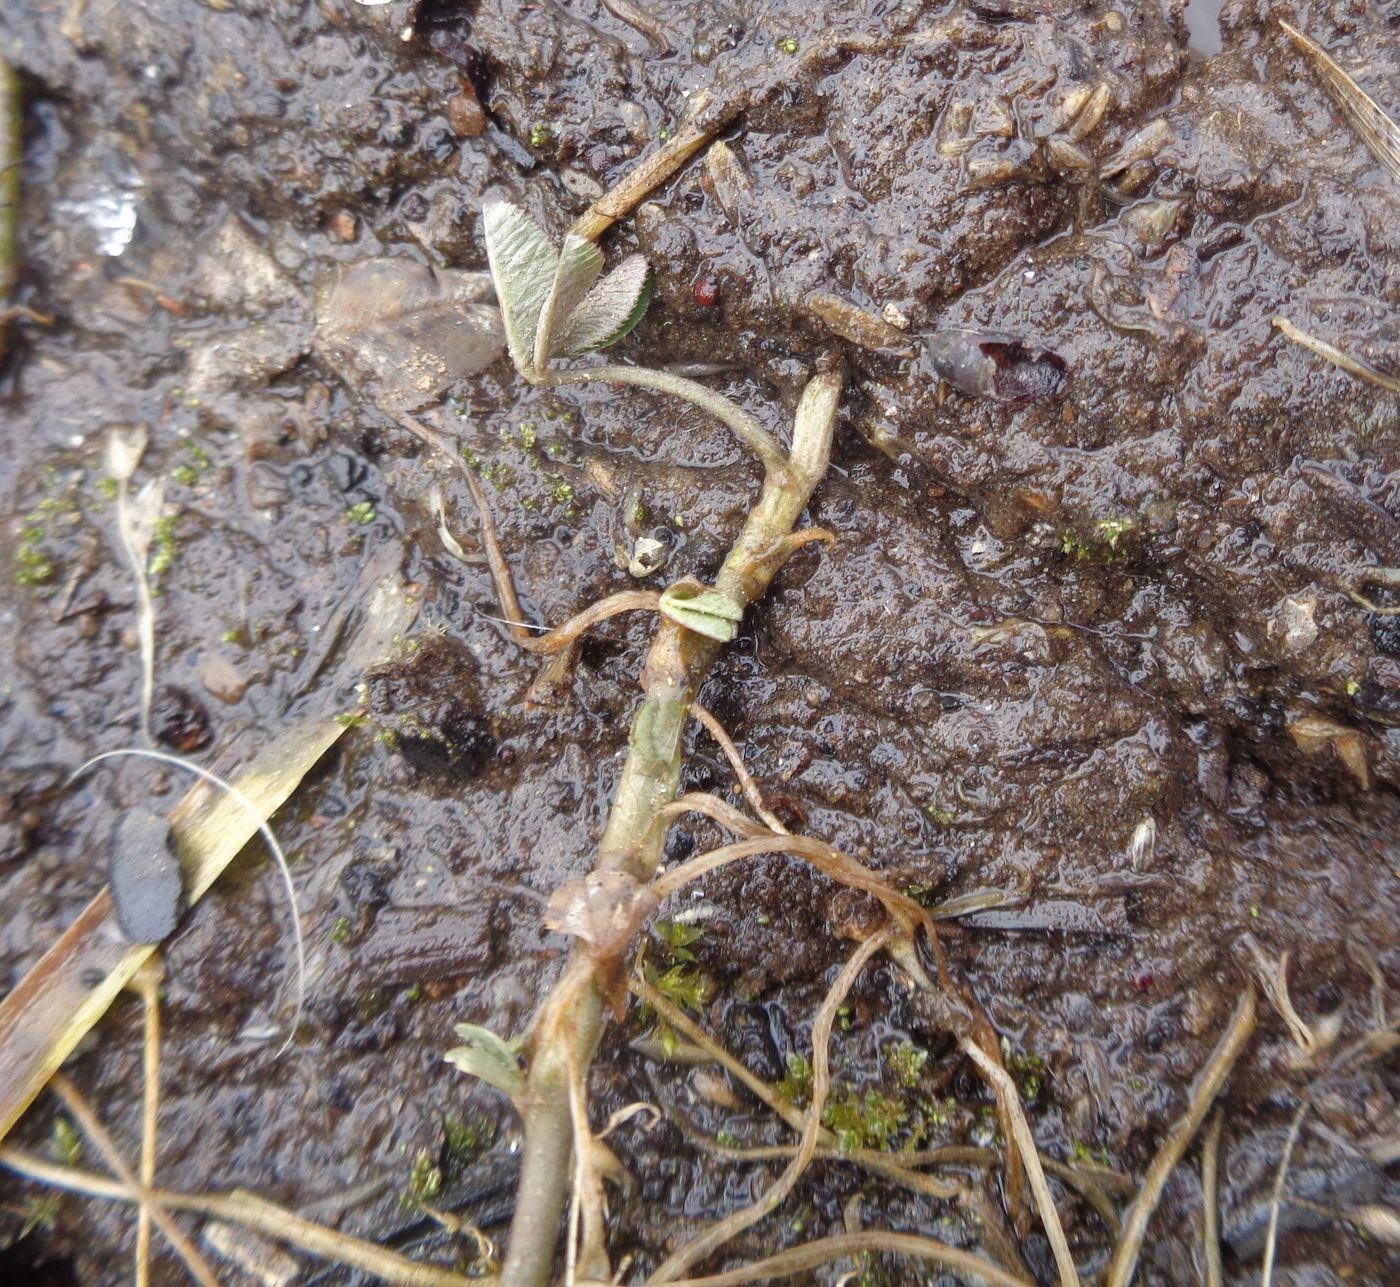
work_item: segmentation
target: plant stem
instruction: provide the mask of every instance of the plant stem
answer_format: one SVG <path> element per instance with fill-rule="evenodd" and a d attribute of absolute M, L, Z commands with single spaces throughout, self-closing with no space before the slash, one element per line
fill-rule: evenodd
<path fill-rule="evenodd" d="M 1250 982 L 1241 996 L 1233 1015 L 1196 1083 L 1186 1112 L 1173 1127 L 1149 1166 L 1139 1193 L 1125 1215 L 1122 1232 L 1105 1275 L 1106 1287 L 1130 1287 L 1147 1227 L 1166 1182 L 1222 1089 L 1234 1065 L 1255 1030 L 1255 988 Z"/>
<path fill-rule="evenodd" d="M 6 354 L 5 326 L 18 273 L 18 237 L 22 143 L 22 100 L 19 76 L 10 63 L 0 55 L 0 361 Z"/>
<path fill-rule="evenodd" d="M 527 1088 L 517 1101 L 524 1120 L 525 1138 L 521 1177 L 501 1287 L 542 1287 L 550 1280 L 568 1177 L 572 1138 L 568 1090 L 571 1065 L 584 1082 L 601 1033 L 603 1006 L 590 957 L 576 947 L 563 976 L 543 1005 L 533 1034 Z M 624 871 L 642 883 L 650 879 L 660 861 L 667 823 L 656 815 L 677 794 L 682 760 L 682 739 L 691 706 L 722 645 L 662 619 L 644 667 L 642 703 L 633 719 L 627 758 L 607 826 L 595 860 L 595 870 Z M 766 475 L 764 486 L 716 580 L 716 588 L 746 607 L 762 597 L 792 547 L 783 545 L 826 470 L 842 383 L 839 371 L 816 375 L 804 390 L 795 418 L 791 457 Z M 614 378 L 592 368 L 587 378 Z M 632 374 L 635 368 L 603 368 Z"/>
<path fill-rule="evenodd" d="M 638 386 L 680 397 L 704 409 L 727 425 L 763 462 L 767 470 L 787 480 L 788 462 L 780 446 L 753 416 L 722 395 L 697 382 L 670 372 L 641 367 L 608 364 L 603 366 L 558 370 L 543 367 L 541 383 L 551 386 L 578 384 L 601 381 Z"/>

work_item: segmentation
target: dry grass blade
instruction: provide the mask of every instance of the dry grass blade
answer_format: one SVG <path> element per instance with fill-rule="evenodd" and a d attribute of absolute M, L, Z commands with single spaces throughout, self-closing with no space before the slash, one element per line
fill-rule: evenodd
<path fill-rule="evenodd" d="M 144 1188 L 125 1162 L 111 1137 L 82 1096 L 63 1074 L 57 1073 L 51 1080 L 50 1087 L 59 1097 L 84 1134 L 95 1146 L 105 1162 L 123 1183 L 180 1257 L 193 1278 L 204 1287 L 219 1287 L 219 1281 L 207 1263 L 152 1193 Z"/>
<path fill-rule="evenodd" d="M 1306 56 L 1331 96 L 1349 120 L 1373 155 L 1384 165 L 1394 179 L 1400 182 L 1400 127 L 1358 86 L 1353 78 L 1315 41 L 1285 21 L 1279 19 L 1279 25 Z"/>
<path fill-rule="evenodd" d="M 1105 1280 L 1106 1287 L 1128 1287 L 1132 1280 L 1147 1227 L 1159 1201 L 1163 1187 L 1222 1089 L 1229 1074 L 1253 1033 L 1256 1019 L 1256 1003 L 1253 985 L 1247 984 L 1227 1027 L 1196 1084 L 1188 1110 L 1167 1136 L 1150 1166 L 1139 1194 L 1127 1213 L 1122 1234 L 1114 1251 Z"/>
<path fill-rule="evenodd" d="M 159 991 L 163 970 L 158 956 L 150 959 L 136 975 L 132 985 L 141 997 L 143 1012 L 143 1101 L 141 1149 L 139 1174 L 142 1187 L 148 1191 L 154 1187 L 157 1152 L 157 1131 L 159 1100 L 160 1045 L 160 1000 Z M 149 1250 L 151 1225 L 147 1206 L 143 1203 L 138 1214 L 135 1281 L 138 1287 L 147 1287 L 150 1280 Z"/>
<path fill-rule="evenodd" d="M 131 945 L 119 935 L 109 893 L 104 888 L 0 1004 L 0 1139 L 5 1135 L 32 1100 L 154 951 L 152 945 Z M 239 806 L 201 784 L 192 789 L 170 815 L 187 860 L 186 889 L 191 905 L 204 895 L 232 858 L 246 845 L 255 830 Z M 232 779 L 262 817 L 270 816 L 291 796 L 307 772 L 346 731 L 333 717 L 296 725 L 260 752 Z M 360 637 L 341 663 L 349 670 L 363 669 L 413 617 L 395 583 L 379 586 Z"/>
<path fill-rule="evenodd" d="M 1261 1287 L 1271 1287 L 1277 1246 L 1279 1221 L 1284 1187 L 1294 1148 L 1299 1137 L 1303 1121 L 1309 1106 L 1306 1099 L 1300 1106 L 1291 1123 L 1280 1159 L 1271 1193 L 1268 1224 L 1261 1277 Z"/>
<path fill-rule="evenodd" d="M 822 1127 L 822 1115 L 830 1083 L 829 1040 L 838 1010 L 869 958 L 896 938 L 898 928 L 889 925 L 862 943 L 836 977 L 813 1023 L 812 1094 L 798 1151 L 780 1177 L 751 1205 L 719 1221 L 671 1255 L 648 1280 L 649 1284 L 675 1282 L 679 1276 L 723 1244 L 776 1209 L 796 1185 L 812 1159 Z"/>
<path fill-rule="evenodd" d="M 1008 1073 L 986 1055 L 971 1037 L 960 1039 L 960 1047 L 973 1061 L 993 1089 L 1011 1125 L 1016 1147 L 1021 1153 L 1029 1181 L 1042 1217 L 1042 1222 L 1054 1253 L 1061 1282 L 1066 1287 L 1078 1287 L 1080 1280 L 1040 1161 L 1037 1147 L 1021 1106 L 1019 1092 Z"/>
<path fill-rule="evenodd" d="M 1202 1154 L 1203 1241 L 1206 1287 L 1222 1287 L 1223 1273 L 1220 1245 L 1218 1191 L 1219 1169 L 1219 1149 L 1224 1117 L 1223 1112 L 1218 1108 L 1212 1116 L 1204 1140 Z"/>
<path fill-rule="evenodd" d="M 810 1270 L 829 1262 L 864 1253 L 885 1253 L 902 1255 L 936 1264 L 975 1283 L 982 1283 L 990 1287 L 1031 1287 L 1029 1280 L 1014 1276 L 978 1256 L 930 1238 L 898 1233 L 865 1232 L 818 1239 L 760 1261 L 723 1273 L 696 1278 L 675 1280 L 675 1287 L 737 1287 L 750 1282 L 776 1280 Z"/>
<path fill-rule="evenodd" d="M 1392 392 L 1400 392 L 1400 380 L 1381 371 L 1297 326 L 1290 320 L 1280 315 L 1271 318 L 1272 325 L 1288 338 L 1351 374 Z"/>

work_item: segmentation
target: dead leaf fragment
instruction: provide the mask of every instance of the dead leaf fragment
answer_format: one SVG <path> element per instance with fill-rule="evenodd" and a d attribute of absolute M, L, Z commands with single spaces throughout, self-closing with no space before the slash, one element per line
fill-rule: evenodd
<path fill-rule="evenodd" d="M 1348 770 L 1355 776 L 1363 790 L 1370 789 L 1370 773 L 1363 738 L 1357 730 L 1319 716 L 1308 715 L 1297 718 L 1288 725 L 1289 732 L 1299 749 L 1309 755 L 1319 754 L 1330 744 Z"/>

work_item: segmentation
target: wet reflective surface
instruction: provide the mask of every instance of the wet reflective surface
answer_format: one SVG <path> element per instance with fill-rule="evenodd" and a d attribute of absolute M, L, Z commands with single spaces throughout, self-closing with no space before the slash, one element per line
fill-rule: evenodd
<path fill-rule="evenodd" d="M 522 202 L 556 235 L 708 92 L 744 102 L 725 169 L 691 165 L 603 241 L 610 262 L 640 248 L 657 269 L 658 297 L 618 360 L 723 364 L 709 380 L 779 429 L 816 359 L 842 352 L 851 375 L 831 476 L 810 509 L 838 545 L 801 551 L 721 663 L 703 696 L 788 824 L 838 843 L 930 901 L 1000 890 L 1006 903 L 946 927 L 948 956 L 1040 1086 L 1027 1105 L 1041 1147 L 1060 1159 L 1086 1153 L 1139 1177 L 1232 1010 L 1250 934 L 1271 958 L 1290 950 L 1293 1002 L 1312 1021 L 1342 1008 L 1341 1047 L 1373 1025 L 1369 960 L 1395 985 L 1400 651 L 1377 570 L 1400 565 L 1396 401 L 1281 337 L 1274 315 L 1371 354 L 1400 304 L 1400 197 L 1260 7 L 1231 3 L 1215 59 L 1170 6 L 862 6 L 820 16 L 808 5 L 648 3 L 674 53 L 599 6 L 423 6 L 417 39 L 399 38 L 410 6 L 91 6 L 65 35 L 66 4 L 28 0 L 0 20 L 27 87 L 23 301 L 58 318 L 51 329 L 23 325 L 3 383 L 2 549 L 19 578 L 0 606 L 10 677 L 0 695 L 0 964 L 16 980 L 103 882 L 111 830 L 122 809 L 167 810 L 185 784 L 134 765 L 61 791 L 72 766 L 136 736 L 133 595 L 100 462 L 108 428 L 141 420 L 153 435 L 138 481 L 164 474 L 171 519 L 157 605 L 158 678 L 200 701 L 211 740 L 201 762 L 231 766 L 309 711 L 369 709 L 275 823 L 293 862 L 311 951 L 308 1020 L 291 1052 L 274 1063 L 272 995 L 289 953 L 275 876 L 252 849 L 190 915 L 168 949 L 160 1180 L 171 1187 L 251 1188 L 386 1239 L 417 1216 L 400 1207 L 420 1151 L 440 1163 L 466 1214 L 500 1233 L 514 1125 L 502 1101 L 441 1063 L 456 1021 L 519 1032 L 554 978 L 565 942 L 540 921 L 550 892 L 587 870 L 612 794 L 648 633 L 644 617 L 616 618 L 587 647 L 558 707 L 527 703 L 537 666 L 510 642 L 484 566 L 445 547 L 427 498 L 440 485 L 453 534 L 473 553 L 471 498 L 396 418 L 408 412 L 460 446 L 486 486 L 530 619 L 552 625 L 633 580 L 624 568 L 638 533 L 666 532 L 666 578 L 712 575 L 756 489 L 756 471 L 721 429 L 689 407 L 591 385 L 556 396 L 515 378 L 473 293 L 484 259 L 476 208 L 488 192 Z M 713 983 L 705 1023 L 760 1075 L 780 1080 L 847 945 L 832 930 L 852 913 L 828 882 L 792 860 L 769 856 L 707 878 L 694 965 Z M 784 1139 L 765 1114 L 716 1106 L 681 1068 L 652 1066 L 628 1044 L 650 1030 L 635 1011 L 607 1036 L 592 1085 L 596 1119 L 639 1097 L 661 1104 L 669 1121 L 611 1140 L 639 1187 L 613 1203 L 612 1247 L 652 1266 L 692 1225 L 746 1201 L 761 1169 L 717 1163 L 692 1141 L 693 1129 L 759 1145 Z M 1318 1090 L 1294 1165 L 1330 1177 L 1394 1129 L 1394 1070 L 1372 1060 L 1302 1078 L 1282 1023 L 1269 1017 L 1230 1084 L 1224 1189 L 1230 1281 L 1257 1281 L 1254 1222 L 1302 1083 Z M 902 1099 L 901 1143 L 987 1145 L 986 1095 L 952 1056 L 938 1015 L 881 965 L 860 981 L 833 1046 L 838 1084 Z M 1017 406 L 946 386 L 926 341 L 955 326 L 1002 332 L 1051 349 L 1065 364 L 1064 396 Z M 829 1164 L 799 1190 L 804 1237 L 841 1228 L 844 1203 L 864 1185 L 863 1220 L 980 1244 L 961 1218 Z M 459 301 L 451 325 L 394 328 L 395 361 L 328 309 L 352 264 L 402 260 L 403 298 Z M 126 1280 L 132 1224 L 124 1210 L 71 1200 L 12 1254 L 67 1260 L 84 1284 Z M 139 1139 L 139 1018 L 118 1006 L 70 1070 L 127 1147 Z M 357 603 L 387 567 L 414 587 L 420 620 L 362 694 L 334 665 Z M 1359 4 L 1310 10 L 1309 29 L 1381 100 L 1400 69 L 1396 30 Z M 1338 1225 L 1284 1239 L 1280 1262 L 1301 1281 L 1384 1281 L 1380 1253 Z M 1152 1225 L 1142 1276 L 1182 1282 L 1199 1201 L 1192 1153 Z M 907 336 L 913 356 L 838 339 L 806 303 L 814 292 L 836 297 Z M 1110 1242 L 1091 1209 L 1064 1204 L 1081 1268 L 1103 1266 Z M 739 796 L 713 743 L 697 734 L 684 785 Z M 740 1240 L 733 1260 L 797 1240 L 791 1218 Z M 907 1040 L 930 1054 L 909 1097 L 888 1053 Z M 703 820 L 675 833 L 673 860 L 721 841 Z M 20 1134 L 42 1147 L 54 1108 L 42 1100 Z M 36 1192 L 5 1180 L 7 1209 Z"/>

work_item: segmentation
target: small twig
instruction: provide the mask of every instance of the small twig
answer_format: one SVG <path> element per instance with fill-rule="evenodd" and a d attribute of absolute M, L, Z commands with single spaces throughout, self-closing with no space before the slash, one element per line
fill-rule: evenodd
<path fill-rule="evenodd" d="M 884 904 L 894 920 L 907 930 L 920 925 L 928 932 L 930 940 L 936 943 L 936 934 L 923 907 L 898 891 L 850 855 L 811 837 L 772 834 L 732 843 L 694 857 L 667 871 L 652 882 L 648 891 L 657 905 L 697 879 L 728 864 L 761 854 L 788 853 L 806 860 L 831 879 L 874 895 Z"/>
<path fill-rule="evenodd" d="M 187 1211 L 238 1224 L 292 1244 L 312 1254 L 407 1287 L 479 1287 L 494 1280 L 488 1276 L 469 1279 L 448 1270 L 417 1263 L 385 1247 L 324 1227 L 243 1190 L 221 1195 L 186 1194 L 156 1189 L 149 1196 L 164 1209 Z M 137 1189 L 82 1169 L 56 1164 L 14 1148 L 0 1148 L 0 1163 L 17 1173 L 51 1186 L 104 1199 L 136 1203 L 141 1200 Z M 467 1227 L 481 1246 L 481 1235 Z"/>
<path fill-rule="evenodd" d="M 1256 1011 L 1254 987 L 1247 982 L 1232 1018 L 1198 1080 L 1187 1112 L 1174 1126 L 1151 1163 L 1140 1192 L 1124 1218 L 1124 1228 L 1107 1271 L 1106 1287 L 1127 1287 L 1132 1279 L 1148 1224 L 1155 1210 L 1166 1182 L 1219 1094 L 1234 1065 L 1254 1031 Z"/>
<path fill-rule="evenodd" d="M 1012 1275 L 980 1257 L 930 1238 L 900 1233 L 862 1232 L 817 1239 L 760 1261 L 727 1272 L 696 1278 L 673 1280 L 675 1287 L 737 1287 L 750 1282 L 787 1277 L 829 1262 L 864 1253 L 892 1253 L 928 1261 L 988 1287 L 1032 1287 L 1029 1280 Z"/>
<path fill-rule="evenodd" d="M 801 1112 L 781 1098 L 768 1083 L 758 1077 L 710 1036 L 698 1024 L 643 978 L 635 975 L 629 979 L 629 990 L 658 1014 L 671 1027 L 681 1032 L 747 1087 L 753 1094 L 791 1127 L 800 1132 L 805 1126 Z"/>
<path fill-rule="evenodd" d="M 147 1190 L 153 1189 L 156 1169 L 160 1063 L 160 983 L 163 972 L 158 955 L 153 955 L 138 972 L 132 984 L 141 997 L 143 1012 L 143 1097 L 142 1136 L 139 1174 L 142 1187 Z M 147 1205 L 143 1203 L 138 1210 L 136 1257 L 136 1287 L 147 1287 L 150 1280 L 150 1217 Z"/>
<path fill-rule="evenodd" d="M 183 1261 L 191 1274 L 202 1287 L 219 1287 L 219 1281 L 202 1256 L 150 1190 L 144 1187 L 128 1166 L 112 1138 L 77 1088 L 61 1073 L 55 1073 L 48 1085 L 58 1095 L 85 1135 L 97 1149 L 104 1161 L 130 1191 L 133 1198 L 144 1209 L 148 1210 L 151 1219 Z"/>
<path fill-rule="evenodd" d="M 659 21 L 643 8 L 629 0 L 602 0 L 605 7 L 621 21 L 647 38 L 654 46 L 658 54 L 665 55 L 673 52 L 673 45 Z"/>
<path fill-rule="evenodd" d="M 724 100 L 717 100 L 705 90 L 693 97 L 688 117 L 662 147 L 641 162 L 574 222 L 570 232 L 594 242 L 615 222 L 624 217 L 750 107 L 795 83 L 801 74 L 821 71 L 833 55 L 866 53 L 908 48 L 930 48 L 947 42 L 960 17 L 953 15 L 931 26 L 900 35 L 830 32 L 808 44 L 795 61 L 775 63 L 760 70 L 760 81 L 744 86 Z"/>
<path fill-rule="evenodd" d="M 1298 327 L 1288 319 L 1279 314 L 1271 319 L 1273 326 L 1279 330 L 1288 338 L 1351 374 L 1392 392 L 1400 392 L 1400 379 L 1390 376 L 1322 339 Z"/>
<path fill-rule="evenodd" d="M 477 511 L 480 535 L 505 621 L 518 644 L 534 640 L 523 621 L 524 614 L 515 589 L 512 575 L 504 554 L 488 499 L 478 479 L 447 437 L 406 414 L 395 414 L 394 418 L 402 427 L 451 461 L 466 483 Z"/>
<path fill-rule="evenodd" d="M 806 1127 L 806 1114 L 781 1097 L 771 1085 L 756 1076 L 711 1037 L 687 1015 L 642 978 L 634 976 L 628 984 L 632 993 L 648 1005 L 671 1027 L 681 1032 L 715 1062 L 719 1063 L 792 1129 L 800 1134 Z M 816 1156 L 853 1163 L 929 1197 L 945 1200 L 959 1198 L 960 1186 L 915 1173 L 906 1155 L 892 1156 L 877 1150 L 861 1148 L 844 1151 L 837 1148 L 835 1135 L 823 1126 Z M 792 1157 L 796 1151 L 793 1146 L 777 1146 L 770 1149 L 728 1149 L 703 1136 L 704 1145 L 718 1156 L 733 1157 L 737 1160 L 760 1160 Z"/>
<path fill-rule="evenodd" d="M 1285 950 L 1276 961 L 1270 961 L 1252 935 L 1244 934 L 1243 941 L 1250 956 L 1256 979 L 1286 1024 L 1304 1059 L 1310 1059 L 1318 1053 L 1321 1044 L 1312 1028 L 1298 1013 L 1292 1002 L 1288 986 L 1288 969 L 1290 953 Z"/>
<path fill-rule="evenodd" d="M 766 807 L 760 789 L 745 765 L 736 745 L 715 716 L 696 701 L 691 706 L 691 712 L 720 747 L 731 765 L 745 798 L 758 817 L 773 831 L 780 834 L 788 834 L 787 829 Z"/>
<path fill-rule="evenodd" d="M 898 927 L 889 924 L 861 944 L 836 977 L 813 1023 L 812 1094 L 798 1151 L 780 1177 L 752 1204 L 719 1221 L 668 1257 L 648 1280 L 649 1284 L 675 1282 L 685 1271 L 744 1230 L 778 1208 L 798 1182 L 813 1157 L 822 1125 L 822 1114 L 830 1084 L 830 1036 L 838 1010 L 869 958 L 896 938 Z"/>
<path fill-rule="evenodd" d="M 1218 1194 L 1219 1182 L 1219 1149 L 1224 1119 L 1224 1112 L 1218 1108 L 1213 1113 L 1204 1138 L 1202 1152 L 1203 1244 L 1206 1275 L 1206 1287 L 1223 1287 L 1223 1272 L 1220 1243 Z"/>
<path fill-rule="evenodd" d="M 971 1058 L 1002 1104 L 1014 1135 L 1014 1145 L 1020 1152 L 1032 1190 L 1039 1208 L 1043 1225 L 1055 1256 L 1061 1283 L 1066 1287 L 1078 1287 L 1080 1280 L 1041 1164 L 1037 1147 L 1021 1106 L 1018 1090 L 1008 1073 L 990 1058 L 971 1037 L 963 1037 L 959 1043 L 961 1049 Z"/>
<path fill-rule="evenodd" d="M 518 640 L 520 646 L 532 652 L 548 655 L 559 653 L 570 646 L 591 627 L 614 616 L 627 612 L 657 609 L 661 595 L 656 591 L 634 590 L 619 592 L 597 602 L 559 626 L 538 637 L 528 637 Z"/>
<path fill-rule="evenodd" d="M 1306 1098 L 1295 1114 L 1288 1131 L 1272 1189 L 1261 1277 L 1261 1287 L 1271 1287 L 1276 1252 L 1283 1191 L 1292 1156 L 1309 1104 Z"/>

